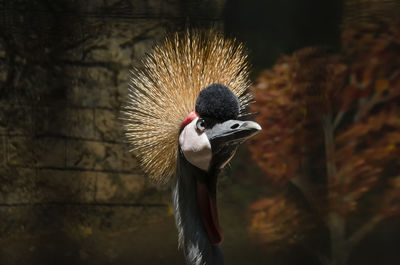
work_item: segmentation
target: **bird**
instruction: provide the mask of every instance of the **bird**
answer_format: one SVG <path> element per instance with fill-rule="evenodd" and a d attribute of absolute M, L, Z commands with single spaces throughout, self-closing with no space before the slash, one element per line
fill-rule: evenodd
<path fill-rule="evenodd" d="M 182 248 L 187 265 L 220 265 L 225 264 L 220 245 L 223 239 L 217 211 L 217 185 L 219 176 L 234 155 L 239 145 L 260 131 L 260 125 L 248 119 L 250 115 L 248 107 L 252 100 L 252 96 L 248 89 L 250 85 L 247 52 L 243 44 L 234 39 L 226 38 L 222 33 L 212 30 L 188 30 L 169 35 L 142 58 L 139 65 L 131 70 L 127 100 L 122 112 L 125 135 L 145 175 L 158 184 L 171 186 L 175 221 L 178 232 L 178 247 Z"/>

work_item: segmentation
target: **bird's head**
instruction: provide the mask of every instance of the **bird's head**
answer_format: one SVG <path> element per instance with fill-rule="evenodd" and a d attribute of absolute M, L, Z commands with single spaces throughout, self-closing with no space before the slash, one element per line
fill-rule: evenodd
<path fill-rule="evenodd" d="M 205 171 L 209 171 L 223 168 L 230 160 L 233 156 L 238 146 L 261 129 L 260 125 L 252 121 L 244 121 L 238 120 L 239 110 L 239 101 L 232 91 L 226 86 L 219 84 L 212 84 L 201 91 L 196 101 L 196 105 L 195 110 L 190 113 L 182 124 L 182 129 L 179 138 L 179 143 L 180 149 L 186 160 L 196 167 Z"/>
<path fill-rule="evenodd" d="M 226 86 L 219 84 L 212 84 L 202 90 L 201 91 L 196 101 L 195 110 L 190 113 L 183 123 L 179 139 L 180 152 L 188 162 L 197 168 L 206 172 L 205 177 L 197 179 L 197 198 L 204 225 L 211 243 L 215 245 L 222 241 L 222 234 L 219 224 L 216 203 L 216 184 L 217 172 L 227 164 L 236 152 L 237 147 L 247 139 L 255 134 L 261 129 L 260 125 L 252 121 L 242 121 L 238 119 L 240 105 L 239 101 L 233 92 Z"/>

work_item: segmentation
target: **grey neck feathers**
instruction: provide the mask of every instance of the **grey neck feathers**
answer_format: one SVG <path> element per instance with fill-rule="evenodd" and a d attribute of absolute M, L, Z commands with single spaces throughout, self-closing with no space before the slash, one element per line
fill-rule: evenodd
<path fill-rule="evenodd" d="M 197 183 L 198 179 L 208 179 L 210 173 L 205 172 L 195 167 L 189 163 L 180 155 L 178 159 L 177 173 L 175 182 L 172 188 L 172 195 L 176 225 L 178 229 L 179 237 L 179 246 L 183 248 L 184 253 L 187 265 L 221 265 L 225 264 L 220 248 L 211 244 L 209 241 L 208 236 L 202 221 L 197 199 Z M 218 173 L 214 173 L 211 177 L 215 179 Z"/>

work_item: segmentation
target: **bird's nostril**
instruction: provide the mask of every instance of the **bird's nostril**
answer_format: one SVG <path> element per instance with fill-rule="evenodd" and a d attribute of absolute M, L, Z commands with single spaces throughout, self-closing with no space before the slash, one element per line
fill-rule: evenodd
<path fill-rule="evenodd" d="M 233 125 L 232 124 L 231 129 L 235 129 L 239 127 L 239 124 L 237 123 Z"/>

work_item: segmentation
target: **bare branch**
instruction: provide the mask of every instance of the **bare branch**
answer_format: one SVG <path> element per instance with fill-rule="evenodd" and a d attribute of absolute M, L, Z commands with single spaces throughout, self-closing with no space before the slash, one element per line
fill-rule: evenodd
<path fill-rule="evenodd" d="M 333 127 L 335 130 L 341 121 L 345 113 L 345 111 L 339 111 L 335 118 L 333 125 Z"/>
<path fill-rule="evenodd" d="M 290 180 L 302 193 L 313 210 L 318 210 L 318 201 L 313 194 L 312 189 L 314 188 L 312 183 L 304 176 L 297 175 L 296 177 L 295 177 Z"/>
<path fill-rule="evenodd" d="M 371 232 L 376 225 L 384 219 L 384 216 L 382 215 L 375 215 L 375 216 L 362 226 L 355 232 L 350 236 L 347 243 L 350 248 L 354 247 L 354 246 L 370 232 Z"/>

